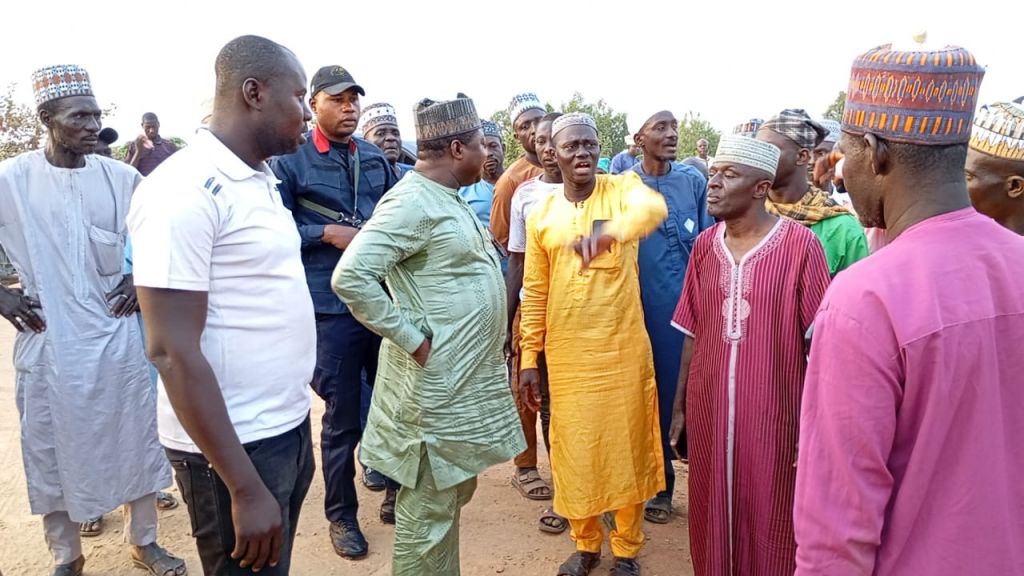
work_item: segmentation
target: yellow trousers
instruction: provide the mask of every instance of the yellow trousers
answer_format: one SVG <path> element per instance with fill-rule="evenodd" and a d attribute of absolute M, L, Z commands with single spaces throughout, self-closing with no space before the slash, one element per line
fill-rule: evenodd
<path fill-rule="evenodd" d="M 642 527 L 644 502 L 635 505 L 619 509 L 614 512 L 616 528 L 610 532 L 609 537 L 611 548 L 614 556 L 622 558 L 637 558 L 644 542 Z M 588 518 L 580 519 L 569 519 L 572 540 L 576 543 L 577 551 L 583 552 L 600 553 L 602 548 L 603 540 L 603 527 L 601 515 Z"/>

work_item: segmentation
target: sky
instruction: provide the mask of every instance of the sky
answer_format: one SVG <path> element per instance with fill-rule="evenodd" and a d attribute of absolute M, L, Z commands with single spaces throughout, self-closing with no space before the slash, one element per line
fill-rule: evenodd
<path fill-rule="evenodd" d="M 1004 0 L 864 0 L 840 2 L 776 0 L 734 1 L 631 0 L 599 3 L 576 0 L 454 0 L 321 3 L 258 0 L 94 1 L 51 0 L 39 11 L 22 2 L 6 6 L 9 25 L 0 37 L 0 84 L 17 83 L 17 98 L 32 104 L 30 77 L 34 69 L 51 64 L 79 64 L 89 70 L 99 104 L 118 108 L 104 123 L 117 129 L 123 142 L 139 135 L 141 115 L 152 110 L 161 118 L 161 134 L 188 139 L 204 114 L 203 102 L 213 95 L 215 55 L 226 42 L 244 33 L 265 36 L 294 50 L 310 78 L 321 65 L 342 65 L 367 90 L 362 105 L 384 101 L 396 106 L 404 139 L 414 139 L 412 107 L 421 98 L 447 99 L 462 91 L 473 98 L 481 117 L 505 108 L 514 94 L 530 90 L 556 105 L 580 91 L 588 102 L 602 99 L 635 122 L 663 109 L 698 113 L 722 131 L 753 117 L 768 118 L 783 108 L 803 108 L 818 117 L 847 85 L 850 65 L 857 55 L 884 42 L 908 45 L 914 33 L 928 31 L 928 46 L 959 45 L 968 48 L 987 69 L 980 93 L 981 104 L 1024 96 L 1020 42 L 1010 30 L 1024 19 L 1024 2 Z"/>

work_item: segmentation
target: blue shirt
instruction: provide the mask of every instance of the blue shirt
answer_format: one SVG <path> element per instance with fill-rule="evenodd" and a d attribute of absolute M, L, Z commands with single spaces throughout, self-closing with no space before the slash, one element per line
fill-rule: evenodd
<path fill-rule="evenodd" d="M 619 174 L 625 172 L 634 166 L 639 164 L 640 160 L 634 156 L 630 155 L 628 149 L 615 155 L 611 160 L 610 171 L 611 174 Z"/>
<path fill-rule="evenodd" d="M 283 203 L 293 214 L 301 239 L 302 259 L 315 310 L 319 314 L 348 314 L 347 306 L 333 293 L 330 279 L 343 251 L 321 241 L 325 225 L 335 223 L 324 215 L 297 204 L 297 198 L 304 198 L 324 207 L 364 221 L 369 219 L 382 195 L 396 183 L 398 178 L 380 149 L 367 141 L 354 137 L 350 140 L 358 148 L 359 164 L 358 198 L 353 190 L 350 166 L 355 167 L 352 146 L 333 144 L 316 128 L 307 135 L 307 141 L 294 153 L 273 158 L 269 164 L 280 181 L 278 187 Z"/>
<path fill-rule="evenodd" d="M 663 176 L 650 176 L 644 172 L 642 162 L 632 168 L 648 187 L 662 194 L 668 207 L 668 216 L 657 229 L 639 244 L 639 280 L 646 325 L 651 342 L 659 391 L 663 394 L 670 390 L 673 398 L 678 378 L 683 334 L 669 325 L 681 294 L 690 255 L 697 237 L 701 231 L 712 226 L 715 221 L 706 213 L 707 182 L 696 168 L 674 162 L 670 171 Z"/>
<path fill-rule="evenodd" d="M 482 179 L 476 183 L 468 186 L 464 186 L 459 189 L 460 196 L 468 203 L 475 213 L 480 221 L 485 227 L 489 228 L 489 222 L 495 185 Z"/>

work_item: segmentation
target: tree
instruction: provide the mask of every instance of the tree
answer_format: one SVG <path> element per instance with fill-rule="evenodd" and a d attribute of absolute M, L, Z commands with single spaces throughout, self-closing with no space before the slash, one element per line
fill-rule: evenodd
<path fill-rule="evenodd" d="M 827 109 L 824 114 L 824 118 L 834 120 L 841 123 L 845 107 L 846 96 L 847 96 L 845 91 L 840 91 L 835 100 Z"/>
<path fill-rule="evenodd" d="M 45 131 L 34 110 L 28 106 L 15 100 L 15 90 L 16 86 L 13 82 L 7 86 L 6 92 L 0 101 L 0 160 L 4 160 L 18 155 L 24 152 L 36 149 L 41 145 Z"/>
<path fill-rule="evenodd" d="M 556 109 L 564 113 L 575 112 L 582 112 L 592 115 L 598 127 L 599 139 L 601 146 L 601 155 L 609 157 L 623 150 L 626 146 L 624 140 L 629 132 L 626 122 L 626 115 L 615 111 L 602 98 L 595 103 L 588 103 L 581 94 L 576 92 L 567 103 L 563 103 L 557 108 L 548 103 L 544 105 L 549 112 Z M 501 127 L 505 146 L 505 159 L 506 167 L 520 157 L 523 152 L 522 147 L 516 139 L 510 119 L 506 110 L 501 110 L 492 114 L 490 119 Z"/>
<path fill-rule="evenodd" d="M 709 142 L 708 151 L 709 156 L 713 156 L 717 149 L 721 134 L 706 120 L 699 115 L 688 111 L 679 121 L 678 134 L 677 159 L 682 159 L 696 155 L 696 144 L 701 139 L 705 139 Z"/>

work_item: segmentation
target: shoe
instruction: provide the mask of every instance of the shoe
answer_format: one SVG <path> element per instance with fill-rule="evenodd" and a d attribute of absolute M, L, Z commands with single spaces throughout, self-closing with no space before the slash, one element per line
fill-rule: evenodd
<path fill-rule="evenodd" d="M 52 576 L 81 576 L 83 572 L 85 560 L 84 556 L 79 556 L 76 560 L 70 563 L 56 566 Z"/>
<path fill-rule="evenodd" d="M 380 518 L 383 523 L 393 525 L 396 523 L 395 511 L 395 507 L 397 495 L 397 489 L 392 488 L 388 488 L 380 508 Z"/>
<path fill-rule="evenodd" d="M 641 576 L 641 569 L 639 563 L 634 559 L 615 557 L 615 563 L 610 573 L 611 576 Z"/>
<path fill-rule="evenodd" d="M 375 470 L 368 468 L 364 468 L 362 474 L 362 481 L 365 487 L 370 490 L 376 492 L 383 491 L 386 487 L 386 480 L 383 474 Z"/>
<path fill-rule="evenodd" d="M 332 544 L 336 553 L 343 558 L 354 560 L 364 558 L 368 553 L 368 544 L 357 522 L 355 521 L 343 521 L 341 522 L 332 522 L 330 526 L 330 535 Z"/>

